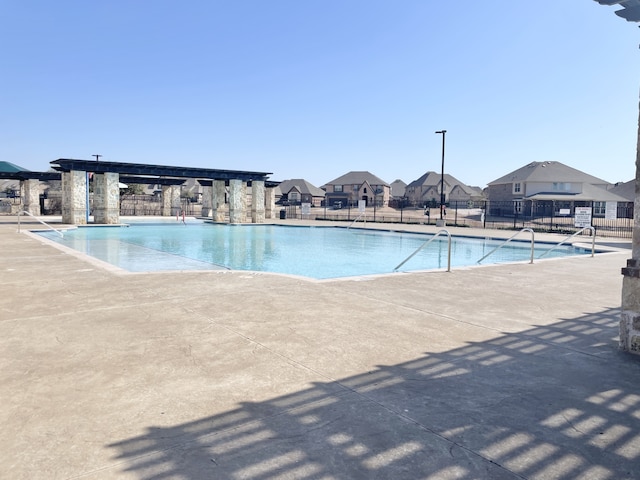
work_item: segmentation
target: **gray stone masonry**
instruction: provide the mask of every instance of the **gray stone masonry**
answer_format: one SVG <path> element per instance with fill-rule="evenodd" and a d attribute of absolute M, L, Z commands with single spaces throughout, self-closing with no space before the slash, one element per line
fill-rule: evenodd
<path fill-rule="evenodd" d="M 94 222 L 98 224 L 118 224 L 120 220 L 119 210 L 120 206 L 119 174 L 109 172 L 102 174 L 94 174 L 93 180 L 94 186 L 94 208 L 93 212 L 94 218 Z"/>
<path fill-rule="evenodd" d="M 80 171 L 62 172 L 62 222 L 75 225 L 87 223 L 87 187 L 86 172 Z"/>
<path fill-rule="evenodd" d="M 264 181 L 260 181 L 254 180 L 252 183 L 252 206 L 251 211 L 252 219 L 252 223 L 264 223 L 265 219 L 265 186 Z"/>
<path fill-rule="evenodd" d="M 229 220 L 231 224 L 243 223 L 245 216 L 245 200 L 246 190 L 244 182 L 238 179 L 229 180 Z"/>
<path fill-rule="evenodd" d="M 213 221 L 218 222 L 225 222 L 225 199 L 226 189 L 224 180 L 214 180 L 212 184 L 211 201 L 212 217 Z"/>
<path fill-rule="evenodd" d="M 38 216 L 41 214 L 40 207 L 40 199 L 39 180 L 35 179 L 29 179 L 21 181 L 22 201 L 24 202 L 23 209 L 33 215 Z"/>

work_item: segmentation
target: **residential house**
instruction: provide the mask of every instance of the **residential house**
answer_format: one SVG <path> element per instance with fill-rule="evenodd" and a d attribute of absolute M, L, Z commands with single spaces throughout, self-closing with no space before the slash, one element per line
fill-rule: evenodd
<path fill-rule="evenodd" d="M 428 171 L 418 179 L 408 184 L 406 188 L 405 195 L 410 204 L 421 207 L 427 205 L 435 206 L 440 204 L 441 198 L 441 186 L 443 186 L 445 204 L 452 202 L 461 202 L 478 201 L 484 199 L 482 191 L 479 187 L 471 187 L 464 184 L 454 177 L 445 173 L 444 176 L 433 171 Z"/>
<path fill-rule="evenodd" d="M 606 181 L 590 175 L 556 161 L 546 161 L 544 162 L 533 162 L 489 183 L 487 190 L 487 196 L 490 203 L 491 214 L 498 215 L 550 216 L 566 214 L 572 215 L 576 206 L 593 206 L 593 216 L 605 216 L 606 204 L 615 202 L 619 209 L 628 203 L 627 199 L 608 190 L 610 184 Z"/>
<path fill-rule="evenodd" d="M 325 191 L 315 186 L 303 179 L 292 179 L 281 182 L 275 190 L 276 202 L 281 203 L 287 202 L 296 205 L 304 203 L 308 203 L 312 206 L 321 206 L 325 198 Z"/>
<path fill-rule="evenodd" d="M 393 199 L 400 199 L 404 198 L 407 185 L 406 183 L 399 179 L 397 179 L 390 184 L 390 194 Z"/>
<path fill-rule="evenodd" d="M 608 189 L 611 192 L 624 198 L 630 202 L 634 202 L 636 197 L 635 192 L 635 184 L 636 182 L 635 179 L 627 182 L 619 182 L 609 186 Z"/>
<path fill-rule="evenodd" d="M 390 185 L 368 171 L 352 171 L 335 179 L 322 186 L 322 188 L 325 192 L 325 201 L 327 206 L 337 207 L 354 206 L 358 205 L 359 200 L 364 200 L 367 206 L 388 206 L 390 195 Z"/>

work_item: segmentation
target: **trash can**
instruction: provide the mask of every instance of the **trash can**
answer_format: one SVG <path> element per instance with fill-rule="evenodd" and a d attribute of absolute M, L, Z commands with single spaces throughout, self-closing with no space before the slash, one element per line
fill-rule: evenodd
<path fill-rule="evenodd" d="M 285 209 L 281 209 L 280 212 L 280 219 L 286 219 L 286 211 Z"/>

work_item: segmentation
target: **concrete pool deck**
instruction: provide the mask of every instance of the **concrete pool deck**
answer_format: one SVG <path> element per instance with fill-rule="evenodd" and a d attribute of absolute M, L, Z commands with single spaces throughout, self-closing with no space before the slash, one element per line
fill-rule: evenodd
<path fill-rule="evenodd" d="M 397 274 L 367 279 L 314 282 L 296 278 L 244 272 L 203 272 L 117 274 L 16 231 L 15 217 L 0 217 L 0 335 L 2 423 L 0 438 L 0 477 L 16 479 L 147 478 L 204 479 L 603 479 L 640 478 L 640 360 L 616 349 L 623 268 L 630 250 L 599 255 L 427 273 Z M 504 238 L 514 233 L 465 229 L 461 233 Z M 602 243 L 626 246 L 631 242 L 604 238 Z M 412 226 L 419 231 L 434 231 L 436 227 Z M 565 237 L 536 235 L 540 239 Z"/>

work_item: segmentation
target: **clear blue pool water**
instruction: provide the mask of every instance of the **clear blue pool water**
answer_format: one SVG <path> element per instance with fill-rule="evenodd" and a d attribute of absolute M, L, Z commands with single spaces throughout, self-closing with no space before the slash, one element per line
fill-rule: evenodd
<path fill-rule="evenodd" d="M 176 222 L 165 224 L 133 224 L 128 227 L 83 227 L 66 231 L 63 238 L 51 231 L 38 233 L 56 242 L 131 272 L 226 269 L 270 272 L 324 279 L 390 273 L 432 235 L 334 227 L 295 227 L 272 225 L 227 225 L 196 222 L 184 224 Z M 465 237 L 452 237 L 451 268 L 473 265 L 503 241 Z M 400 271 L 443 269 L 447 268 L 447 236 L 440 236 L 401 267 Z M 531 253 L 530 242 L 513 240 L 488 257 L 482 264 L 528 261 Z M 563 245 L 544 258 L 589 254 L 589 250 Z M 554 245 L 541 243 L 535 246 L 535 258 L 539 256 Z"/>

